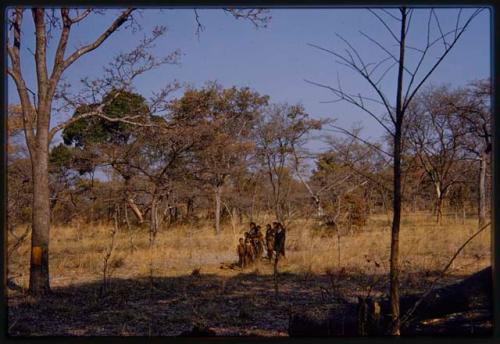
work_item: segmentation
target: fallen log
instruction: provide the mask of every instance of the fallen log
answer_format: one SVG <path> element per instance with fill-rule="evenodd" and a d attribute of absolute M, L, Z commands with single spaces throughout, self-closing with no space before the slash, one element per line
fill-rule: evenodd
<path fill-rule="evenodd" d="M 422 299 L 420 303 L 414 310 L 413 319 L 423 319 L 431 317 L 438 317 L 453 313 L 464 312 L 477 309 L 492 309 L 492 269 L 491 266 L 480 271 L 457 283 L 433 290 L 423 298 L 422 295 L 410 295 L 401 299 L 401 314 L 411 311 L 418 300 Z"/>
<path fill-rule="evenodd" d="M 463 328 L 476 322 L 476 328 L 482 328 L 480 323 L 491 317 L 492 311 L 492 268 L 488 267 L 457 283 L 442 287 L 423 294 L 413 294 L 402 296 L 400 300 L 400 309 L 403 316 L 409 312 L 413 314 L 400 330 L 402 334 L 432 333 L 433 322 L 427 319 L 433 319 L 435 324 L 440 324 L 441 328 L 436 333 L 446 333 L 442 324 L 450 324 L 449 334 L 454 334 L 453 329 L 463 335 Z M 309 312 L 302 314 L 291 315 L 289 319 L 289 336 L 341 336 L 370 335 L 386 335 L 390 322 L 390 303 L 387 297 L 379 300 L 358 298 L 358 303 L 349 303 L 332 308 L 327 314 L 314 314 Z M 449 317 L 454 314 L 453 320 L 438 319 Z M 480 316 L 467 316 L 473 314 L 480 314 Z"/>

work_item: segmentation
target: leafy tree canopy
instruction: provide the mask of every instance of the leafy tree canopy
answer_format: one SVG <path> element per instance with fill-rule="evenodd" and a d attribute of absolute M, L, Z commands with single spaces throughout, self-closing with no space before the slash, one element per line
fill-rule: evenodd
<path fill-rule="evenodd" d="M 97 116 L 93 116 L 85 118 L 79 119 L 65 128 L 62 134 L 65 145 L 74 145 L 82 148 L 88 145 L 94 144 L 107 143 L 123 144 L 127 143 L 132 133 L 133 125 L 127 123 L 110 121 Z M 112 91 L 105 96 L 102 103 L 106 104 L 102 110 L 103 114 L 110 118 L 143 118 L 151 114 L 145 99 L 140 95 L 135 93 L 123 91 L 116 95 L 116 91 Z M 74 117 L 93 110 L 97 108 L 100 104 L 81 105 L 74 113 Z"/>
<path fill-rule="evenodd" d="M 53 148 L 50 153 L 49 157 L 49 161 L 51 168 L 58 171 L 71 168 L 73 157 L 73 153 L 69 147 L 61 143 Z"/>

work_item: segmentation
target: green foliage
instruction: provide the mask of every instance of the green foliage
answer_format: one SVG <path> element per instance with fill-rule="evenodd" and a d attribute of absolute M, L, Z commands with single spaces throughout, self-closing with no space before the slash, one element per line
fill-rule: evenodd
<path fill-rule="evenodd" d="M 104 143 L 126 144 L 132 133 L 133 125 L 127 123 L 111 121 L 97 116 L 91 116 L 86 118 L 82 118 L 76 121 L 65 128 L 62 134 L 65 145 L 74 145 L 82 148 L 88 145 Z M 102 114 L 110 118 L 116 118 L 133 117 L 135 121 L 139 121 L 149 115 L 150 112 L 145 100 L 141 95 L 129 92 L 121 91 L 117 96 L 116 91 L 112 91 L 103 98 L 102 104 L 105 104 L 102 109 Z M 74 112 L 73 118 L 89 112 L 98 110 L 100 104 L 93 104 L 81 106 Z"/>
<path fill-rule="evenodd" d="M 76 190 L 79 190 L 80 192 L 87 191 L 91 191 L 93 187 L 99 187 L 102 183 L 97 180 L 93 181 L 84 178 L 80 178 L 76 181 L 75 186 Z"/>
<path fill-rule="evenodd" d="M 73 168 L 81 175 L 93 172 L 96 168 L 98 156 L 97 152 L 92 151 L 88 150 L 80 151 L 82 150 L 75 150 L 73 160 Z"/>
<path fill-rule="evenodd" d="M 72 166 L 73 154 L 71 148 L 61 143 L 53 148 L 50 153 L 49 158 L 49 162 L 52 170 L 59 171 L 64 169 L 68 169 Z"/>

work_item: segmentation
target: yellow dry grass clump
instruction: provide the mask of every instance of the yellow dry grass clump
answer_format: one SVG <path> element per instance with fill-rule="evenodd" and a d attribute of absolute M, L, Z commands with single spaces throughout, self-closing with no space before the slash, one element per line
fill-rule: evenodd
<path fill-rule="evenodd" d="M 120 228 L 116 237 L 115 246 L 108 264 L 112 278 L 136 278 L 149 276 L 151 272 L 156 276 L 175 276 L 191 274 L 197 268 L 203 273 L 231 276 L 242 272 L 237 269 L 222 269 L 220 264 L 237 262 L 236 247 L 238 240 L 248 228 L 248 224 L 227 223 L 223 226 L 221 234 L 215 236 L 213 228 L 210 224 L 192 226 L 186 225 L 160 229 L 153 249 L 149 249 L 149 236 L 147 228 Z M 363 273 L 387 273 L 389 265 L 390 227 L 386 215 L 376 215 L 371 217 L 366 227 L 338 238 L 334 231 L 319 227 L 313 220 L 295 220 L 287 227 L 286 259 L 280 262 L 280 272 L 323 274 L 327 271 L 343 269 Z M 404 214 L 400 237 L 401 266 L 402 274 L 416 272 L 441 270 L 461 245 L 477 228 L 477 219 L 468 219 L 463 223 L 447 217 L 439 226 L 429 213 Z M 76 224 L 71 226 L 56 227 L 51 230 L 50 263 L 51 285 L 55 287 L 102 279 L 104 257 L 111 243 L 111 225 Z M 471 242 L 455 261 L 450 270 L 449 274 L 466 275 L 489 265 L 491 258 L 491 230 L 488 228 Z M 29 272 L 29 238 L 10 255 L 8 263 L 8 275 L 23 287 L 27 287 Z M 272 273 L 271 265 L 262 261 L 254 268 L 247 270 L 264 274 Z M 255 220 L 264 229 L 266 223 L 271 222 L 271 218 L 262 217 Z M 8 242 L 10 248 L 16 240 L 9 233 Z M 14 232 L 20 234 L 26 228 L 18 227 Z"/>

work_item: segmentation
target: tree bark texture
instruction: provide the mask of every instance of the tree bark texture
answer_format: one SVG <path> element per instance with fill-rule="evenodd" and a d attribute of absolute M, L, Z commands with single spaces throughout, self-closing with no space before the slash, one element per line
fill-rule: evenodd
<path fill-rule="evenodd" d="M 42 295 L 50 292 L 49 273 L 49 257 L 50 211 L 49 186 L 48 177 L 48 145 L 44 146 L 32 152 L 33 191 L 32 210 L 32 243 L 30 266 L 30 272 L 29 289 L 31 294 L 36 295 Z"/>
<path fill-rule="evenodd" d="M 399 239 L 401 212 L 401 144 L 403 120 L 404 113 L 402 101 L 403 83 L 404 70 L 406 15 L 407 17 L 406 7 L 401 9 L 402 16 L 401 21 L 400 48 L 398 74 L 395 127 L 394 140 L 394 165 L 393 169 L 394 173 L 393 180 L 394 185 L 393 194 L 393 217 L 391 233 L 390 270 L 390 297 L 392 325 L 391 330 L 391 334 L 396 336 L 400 335 L 400 320 L 399 269 Z"/>

